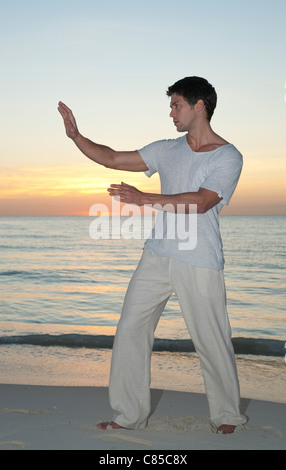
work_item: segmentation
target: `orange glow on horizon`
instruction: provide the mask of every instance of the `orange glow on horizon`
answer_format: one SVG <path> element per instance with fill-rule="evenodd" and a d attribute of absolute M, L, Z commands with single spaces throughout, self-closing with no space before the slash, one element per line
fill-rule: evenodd
<path fill-rule="evenodd" d="M 116 171 L 107 169 L 91 163 L 78 165 L 65 165 L 41 167 L 1 167 L 0 216 L 54 216 L 67 215 L 88 216 L 91 207 L 95 204 L 103 204 L 108 208 L 107 213 L 111 214 L 111 199 L 107 191 L 110 184 L 123 181 L 134 186 L 143 191 L 155 193 L 160 192 L 160 184 L 158 175 L 148 178 L 142 173 Z M 229 206 L 224 207 L 221 215 L 286 215 L 285 190 L 286 162 L 280 158 L 266 162 L 254 157 L 245 160 L 242 176 Z"/>

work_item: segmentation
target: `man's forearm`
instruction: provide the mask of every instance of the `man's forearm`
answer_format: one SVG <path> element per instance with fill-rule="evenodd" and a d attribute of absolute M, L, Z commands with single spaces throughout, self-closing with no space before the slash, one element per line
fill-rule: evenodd
<path fill-rule="evenodd" d="M 203 188 L 199 188 L 198 192 L 189 192 L 171 195 L 145 193 L 146 199 L 145 204 L 151 204 L 155 209 L 157 205 L 159 209 L 165 206 L 167 211 L 170 211 L 178 213 L 204 213 L 206 212 L 220 202 L 222 198 L 218 196 L 216 192 Z"/>
<path fill-rule="evenodd" d="M 216 192 L 201 188 L 196 192 L 189 192 L 170 195 L 149 193 L 143 192 L 134 187 L 122 182 L 121 184 L 112 184 L 108 190 L 111 196 L 119 196 L 121 202 L 135 204 L 139 206 L 148 205 L 156 209 L 176 213 L 204 213 L 218 203 L 221 199 Z"/>
<path fill-rule="evenodd" d="M 64 123 L 67 136 L 73 141 L 82 153 L 95 162 L 105 166 L 113 168 L 116 152 L 110 148 L 105 146 L 96 144 L 83 136 L 79 132 L 75 118 L 70 108 L 68 108 L 61 100 L 58 105 L 58 110 L 62 116 Z"/>
<path fill-rule="evenodd" d="M 74 139 L 72 139 L 75 144 L 83 154 L 93 161 L 97 163 L 105 166 L 109 168 L 113 168 L 114 166 L 115 156 L 116 152 L 112 149 L 108 147 L 103 145 L 97 144 L 93 142 L 79 133 Z"/>
<path fill-rule="evenodd" d="M 154 209 L 163 210 L 168 212 L 181 213 L 195 213 L 201 211 L 202 202 L 202 198 L 200 197 L 199 193 L 195 192 L 193 193 L 189 192 L 189 193 L 176 194 L 172 195 L 157 194 L 145 193 L 145 200 L 144 205 L 151 205 Z"/>
<path fill-rule="evenodd" d="M 108 168 L 127 171 L 145 171 L 148 169 L 141 157 L 138 151 L 116 151 L 107 146 L 103 145 L 97 144 L 84 137 L 79 131 L 73 114 L 70 108 L 67 107 L 61 100 L 59 103 L 58 110 L 63 117 L 66 133 L 69 138 L 72 139 L 81 152 L 93 161 Z"/>

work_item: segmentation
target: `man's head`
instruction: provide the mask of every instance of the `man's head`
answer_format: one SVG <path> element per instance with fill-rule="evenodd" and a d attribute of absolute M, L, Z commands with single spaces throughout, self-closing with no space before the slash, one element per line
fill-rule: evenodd
<path fill-rule="evenodd" d="M 217 96 L 216 92 L 214 88 L 206 79 L 194 76 L 190 77 L 187 77 L 178 81 L 173 85 L 168 88 L 167 92 L 167 96 L 171 97 L 174 94 L 181 95 L 192 107 L 201 99 L 204 103 L 204 104 L 208 121 L 210 121 L 216 106 L 217 100 Z"/>

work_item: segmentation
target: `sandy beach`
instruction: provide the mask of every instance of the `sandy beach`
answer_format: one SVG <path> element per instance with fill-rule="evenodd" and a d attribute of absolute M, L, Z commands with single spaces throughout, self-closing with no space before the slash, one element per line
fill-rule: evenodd
<path fill-rule="evenodd" d="M 99 431 L 96 426 L 97 422 L 109 420 L 112 415 L 108 399 L 108 382 L 111 351 L 66 348 L 65 352 L 56 348 L 36 348 L 29 346 L 13 348 L 2 346 L 0 397 L 0 450 L 96 450 L 99 457 L 111 452 L 140 452 L 143 456 L 158 451 L 171 452 L 175 455 L 184 450 L 189 453 L 194 450 L 277 450 L 286 448 L 285 361 L 281 358 L 272 358 L 248 356 L 237 356 L 238 369 L 241 387 L 241 409 L 248 419 L 248 424 L 231 435 L 220 435 L 213 432 L 208 417 L 208 406 L 198 359 L 195 354 L 178 354 L 154 353 L 152 359 L 152 412 L 146 430 Z"/>
<path fill-rule="evenodd" d="M 169 450 L 179 455 L 184 451 L 201 450 L 270 450 L 286 449 L 286 404 L 249 399 L 242 399 L 242 410 L 250 419 L 248 424 L 231 435 L 222 435 L 214 433 L 209 425 L 207 400 L 205 394 L 152 389 L 152 412 L 147 429 L 138 431 L 124 430 L 113 430 L 101 431 L 96 428 L 96 423 L 108 417 L 111 413 L 108 400 L 108 391 L 106 387 L 70 387 L 15 385 L 1 384 L 0 389 L 0 400 L 1 404 L 0 415 L 0 449 L 5 450 L 11 449 L 28 450 L 98 450 L 97 457 L 106 456 L 107 451 L 141 451 L 140 455 L 148 455 L 159 450 Z"/>
<path fill-rule="evenodd" d="M 140 452 L 143 456 L 158 451 L 171 452 L 177 455 L 180 451 L 207 450 L 277 450 L 286 448 L 286 429 L 285 362 L 282 357 L 238 356 L 237 360 L 241 391 L 241 409 L 248 419 L 248 424 L 231 435 L 220 435 L 213 432 L 209 422 L 207 401 L 198 357 L 194 354 L 152 353 L 152 412 L 146 430 L 99 431 L 96 426 L 97 422 L 109 420 L 112 415 L 108 399 L 108 385 L 111 350 L 92 350 L 85 348 L 43 348 L 26 345 L 14 347 L 1 345 L 0 372 L 0 450 L 96 450 L 99 457 L 112 452 Z"/>

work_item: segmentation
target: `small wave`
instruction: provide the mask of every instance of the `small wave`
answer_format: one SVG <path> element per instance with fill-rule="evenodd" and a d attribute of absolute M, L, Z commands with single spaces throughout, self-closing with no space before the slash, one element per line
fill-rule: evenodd
<path fill-rule="evenodd" d="M 7 271 L 2 271 L 0 272 L 0 276 L 12 276 L 25 274 L 25 272 L 24 271 L 14 270 L 5 270 Z"/>
<path fill-rule="evenodd" d="M 111 349 L 113 346 L 114 336 L 104 335 L 92 335 L 70 334 L 55 335 L 45 334 L 33 334 L 29 335 L 5 336 L 0 337 L 0 345 L 25 345 L 32 345 L 45 347 L 50 346 L 79 348 L 102 349 Z M 244 338 L 240 337 L 232 339 L 235 352 L 237 354 L 272 356 L 285 356 L 285 341 L 272 339 Z M 180 340 L 174 339 L 167 339 L 155 338 L 153 350 L 159 352 L 195 352 L 195 348 L 191 339 L 184 339 Z"/>

